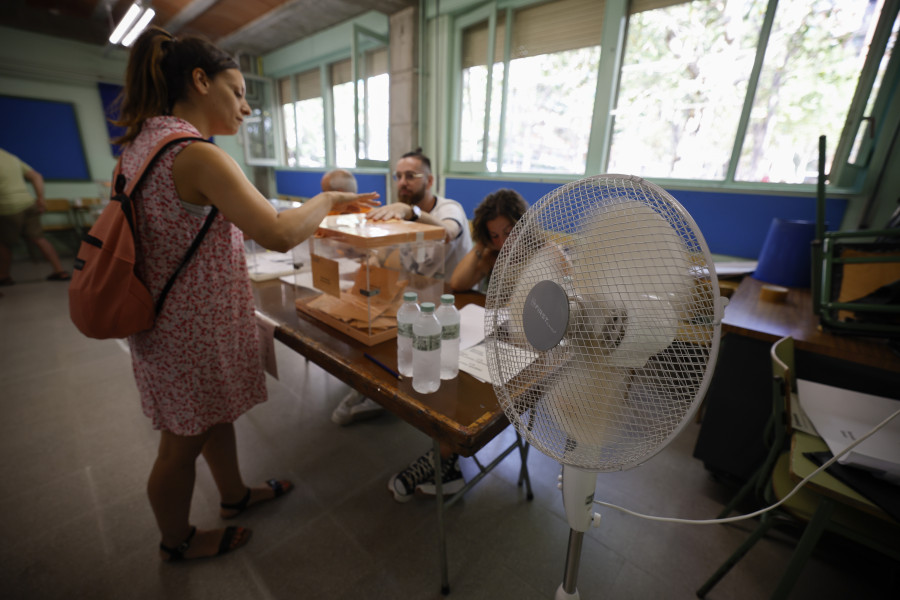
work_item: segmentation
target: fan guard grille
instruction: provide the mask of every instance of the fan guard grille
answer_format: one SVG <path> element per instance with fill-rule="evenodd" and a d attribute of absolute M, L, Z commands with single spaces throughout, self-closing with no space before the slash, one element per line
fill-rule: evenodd
<path fill-rule="evenodd" d="M 636 176 L 603 175 L 580 180 L 552 191 L 532 207 L 515 226 L 498 257 L 487 294 L 485 320 L 488 365 L 500 404 L 515 427 L 536 449 L 562 463 L 594 471 L 616 471 L 640 464 L 662 449 L 682 427 L 704 393 L 718 347 L 720 313 L 714 269 L 704 239 L 688 213 L 663 189 Z M 568 323 L 560 343 L 546 351 L 537 351 L 528 341 L 523 311 L 529 291 L 540 281 L 552 281 L 563 290 L 568 301 Z"/>

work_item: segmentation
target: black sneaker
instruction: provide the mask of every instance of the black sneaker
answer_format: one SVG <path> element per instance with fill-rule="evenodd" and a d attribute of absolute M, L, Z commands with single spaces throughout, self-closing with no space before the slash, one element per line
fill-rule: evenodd
<path fill-rule="evenodd" d="M 418 485 L 425 482 L 434 480 L 434 469 L 433 462 L 434 450 L 429 450 L 408 466 L 407 468 L 391 477 L 388 483 L 388 488 L 392 493 L 396 501 L 401 502 L 406 502 L 412 499 Z"/>
<path fill-rule="evenodd" d="M 453 454 L 449 459 L 442 459 L 442 494 L 453 494 L 461 490 L 466 484 L 458 463 L 459 455 Z M 433 475 L 429 480 L 418 485 L 415 489 L 421 493 L 428 495 L 436 495 L 436 483 Z"/>

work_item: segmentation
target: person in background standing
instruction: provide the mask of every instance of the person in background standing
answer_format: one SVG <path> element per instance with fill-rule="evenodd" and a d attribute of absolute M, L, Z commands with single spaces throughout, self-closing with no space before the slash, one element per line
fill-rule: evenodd
<path fill-rule="evenodd" d="M 21 237 L 34 243 L 54 270 L 46 279 L 53 281 L 68 281 L 71 275 L 63 269 L 58 254 L 50 241 L 44 237 L 41 224 L 41 215 L 44 211 L 44 181 L 41 174 L 14 155 L 0 148 L 0 286 L 12 286 L 15 282 L 10 275 L 12 260 L 12 247 Z M 36 197 L 32 197 L 27 188 L 26 181 L 32 185 Z"/>

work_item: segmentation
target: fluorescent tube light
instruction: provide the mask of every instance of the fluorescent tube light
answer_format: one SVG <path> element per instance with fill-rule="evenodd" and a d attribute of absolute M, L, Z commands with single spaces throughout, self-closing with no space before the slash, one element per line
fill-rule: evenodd
<path fill-rule="evenodd" d="M 128 10 L 123 18 L 110 36 L 108 41 L 112 44 L 117 44 L 129 29 L 132 24 L 137 19 L 141 12 L 141 7 L 135 3 Z"/>
<path fill-rule="evenodd" d="M 149 24 L 155 15 L 155 11 L 151 8 L 147 8 L 141 17 L 131 30 L 128 33 L 122 41 L 122 44 L 127 47 L 131 46 L 138 36 Z"/>

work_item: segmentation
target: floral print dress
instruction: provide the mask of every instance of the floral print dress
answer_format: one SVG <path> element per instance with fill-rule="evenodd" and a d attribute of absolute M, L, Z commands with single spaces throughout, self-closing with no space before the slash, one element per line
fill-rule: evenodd
<path fill-rule="evenodd" d="M 229 423 L 266 398 L 265 378 L 261 364 L 255 310 L 245 259 L 242 232 L 219 213 L 189 263 L 181 270 L 152 329 L 129 337 L 135 377 L 144 413 L 151 419 L 154 428 L 185 436 L 201 434 L 215 424 Z M 155 299 L 175 270 L 204 222 L 208 208 L 183 204 L 176 192 L 172 172 L 175 157 L 187 144 L 204 142 L 184 141 L 171 146 L 151 168 L 135 198 L 137 221 L 137 272 Z M 159 140 L 173 132 L 202 137 L 189 122 L 169 116 L 147 119 L 138 137 L 123 151 L 122 172 L 130 180 Z"/>

